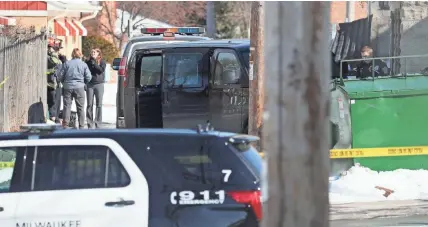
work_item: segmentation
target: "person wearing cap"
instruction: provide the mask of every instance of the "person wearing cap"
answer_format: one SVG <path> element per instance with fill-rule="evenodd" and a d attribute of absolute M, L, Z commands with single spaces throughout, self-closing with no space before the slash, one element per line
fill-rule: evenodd
<path fill-rule="evenodd" d="M 54 45 L 54 43 L 49 43 L 48 46 L 47 72 L 47 80 L 48 84 L 47 91 L 47 101 L 48 107 L 49 117 L 51 121 L 56 121 L 57 116 L 56 105 L 56 93 L 58 85 L 57 80 L 55 73 L 57 70 L 59 65 L 63 64 L 62 63 L 58 55 L 59 47 Z"/>

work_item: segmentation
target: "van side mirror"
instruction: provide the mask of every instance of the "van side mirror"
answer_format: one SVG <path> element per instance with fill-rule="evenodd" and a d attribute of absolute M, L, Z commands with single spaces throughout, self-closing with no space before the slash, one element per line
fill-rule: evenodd
<path fill-rule="evenodd" d="M 114 58 L 113 62 L 112 63 L 112 69 L 116 71 L 119 69 L 119 65 L 120 65 L 121 58 Z"/>
<path fill-rule="evenodd" d="M 237 70 L 231 70 L 229 69 L 222 72 L 222 83 L 225 84 L 235 84 L 239 83 L 239 82 L 240 75 L 239 77 L 240 70 L 238 73 Z"/>

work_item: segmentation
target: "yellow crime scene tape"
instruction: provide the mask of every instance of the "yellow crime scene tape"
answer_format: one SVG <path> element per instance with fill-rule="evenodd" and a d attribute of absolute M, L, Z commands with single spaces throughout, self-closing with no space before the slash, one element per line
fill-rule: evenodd
<path fill-rule="evenodd" d="M 374 148 L 365 148 L 343 149 L 334 149 L 330 150 L 330 158 L 334 159 L 343 158 L 351 158 L 378 157 L 401 156 L 427 155 L 428 155 L 428 146 L 415 146 L 411 147 L 396 147 Z"/>
<path fill-rule="evenodd" d="M 377 157 L 405 156 L 424 155 L 428 155 L 428 146 L 414 146 L 412 147 L 395 147 L 373 148 L 364 148 L 342 149 L 334 149 L 330 150 L 330 158 L 333 159 L 354 158 Z M 263 157 L 265 156 L 264 151 L 259 154 Z"/>
<path fill-rule="evenodd" d="M 353 158 L 378 157 L 404 156 L 428 155 L 428 146 L 415 146 L 413 147 L 395 147 L 373 148 L 365 148 L 343 149 L 334 149 L 330 150 L 330 159 Z M 0 169 L 14 167 L 14 162 L 0 162 Z M 260 156 L 264 159 L 265 153 L 264 152 L 259 152 Z M 100 160 L 95 160 L 94 164 L 100 164 Z M 80 163 L 84 160 L 79 160 L 77 163 L 78 165 L 84 163 Z"/>
<path fill-rule="evenodd" d="M 16 162 L 0 162 L 0 169 L 9 168 L 13 168 L 15 163 Z"/>

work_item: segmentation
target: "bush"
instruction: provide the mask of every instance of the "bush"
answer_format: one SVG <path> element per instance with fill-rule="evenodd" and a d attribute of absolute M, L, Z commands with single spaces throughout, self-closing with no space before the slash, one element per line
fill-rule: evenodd
<path fill-rule="evenodd" d="M 99 48 L 102 52 L 103 58 L 107 63 L 112 63 L 114 58 L 118 57 L 119 53 L 119 50 L 115 47 L 113 43 L 112 43 L 100 36 L 87 36 L 82 38 L 82 49 L 84 56 L 89 57 L 90 55 L 90 51 L 95 48 Z"/>

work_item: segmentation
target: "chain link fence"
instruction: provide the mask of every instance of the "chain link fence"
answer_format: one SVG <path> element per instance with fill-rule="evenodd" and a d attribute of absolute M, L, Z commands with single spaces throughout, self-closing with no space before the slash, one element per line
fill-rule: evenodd
<path fill-rule="evenodd" d="M 40 34 L 36 34 L 30 29 L 23 29 L 11 32 L 0 31 L 0 81 L 4 81 L 0 89 L 0 132 L 16 131 L 19 130 L 19 126 L 26 123 L 40 123 L 45 121 L 46 106 L 45 106 L 47 95 L 47 80 L 46 76 L 47 64 L 47 38 L 45 33 Z"/>

